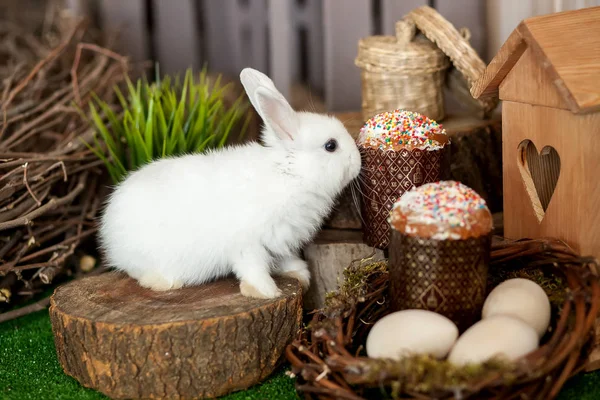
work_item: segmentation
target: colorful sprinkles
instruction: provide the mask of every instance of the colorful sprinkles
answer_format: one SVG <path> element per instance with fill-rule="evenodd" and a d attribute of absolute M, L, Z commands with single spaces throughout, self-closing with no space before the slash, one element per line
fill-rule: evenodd
<path fill-rule="evenodd" d="M 448 227 L 465 227 L 469 229 L 467 216 L 480 209 L 487 209 L 486 203 L 474 190 L 459 182 L 453 181 L 441 181 L 422 185 L 404 193 L 402 197 L 396 201 L 392 209 L 391 221 L 393 222 L 395 214 L 394 210 L 398 208 L 401 213 L 407 217 L 409 223 L 432 224 Z"/>
<path fill-rule="evenodd" d="M 432 135 L 447 135 L 443 127 L 435 121 L 419 113 L 398 109 L 393 111 L 380 113 L 369 119 L 361 129 L 359 136 L 359 142 L 365 147 L 372 147 L 379 148 L 383 150 L 398 150 L 402 148 L 417 148 L 423 150 L 436 150 L 444 147 L 444 144 L 432 138 Z"/>

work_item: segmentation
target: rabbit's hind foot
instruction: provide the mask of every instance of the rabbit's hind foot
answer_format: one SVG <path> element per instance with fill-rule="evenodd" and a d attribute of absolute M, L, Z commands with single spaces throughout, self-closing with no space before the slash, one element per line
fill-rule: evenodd
<path fill-rule="evenodd" d="M 142 275 L 138 281 L 140 286 L 148 288 L 155 291 L 162 291 L 175 290 L 183 287 L 183 282 L 176 280 L 168 279 L 159 274 L 155 273 L 147 273 Z"/>

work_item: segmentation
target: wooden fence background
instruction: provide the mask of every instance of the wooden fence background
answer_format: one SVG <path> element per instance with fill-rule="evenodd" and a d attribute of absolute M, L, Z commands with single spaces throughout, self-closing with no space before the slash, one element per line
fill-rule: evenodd
<path fill-rule="evenodd" d="M 471 43 L 486 62 L 490 60 L 510 33 L 522 19 L 535 15 L 571 9 L 600 5 L 600 0 L 142 0 L 67 0 L 68 6 L 77 13 L 92 15 L 105 30 L 122 30 L 121 49 L 130 54 L 134 60 L 153 60 L 158 62 L 162 73 L 177 73 L 189 66 L 199 68 L 206 62 L 210 69 L 236 78 L 242 68 L 250 66 L 268 73 L 287 97 L 292 84 L 300 82 L 308 86 L 310 91 L 324 98 L 327 109 L 331 111 L 360 110 L 360 71 L 354 64 L 359 38 L 375 34 L 393 35 L 395 22 L 412 9 L 425 4 L 432 6 L 457 27 L 467 26 L 472 34 Z"/>

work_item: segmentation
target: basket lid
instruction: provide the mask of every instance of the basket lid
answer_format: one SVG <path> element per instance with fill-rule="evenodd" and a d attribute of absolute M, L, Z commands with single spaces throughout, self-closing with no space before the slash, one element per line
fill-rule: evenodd
<path fill-rule="evenodd" d="M 464 86 L 468 93 L 470 87 L 483 73 L 486 68 L 485 63 L 469 43 L 470 33 L 466 27 L 458 30 L 440 14 L 434 9 L 428 6 L 421 6 L 408 13 L 405 18 L 413 22 L 417 29 L 425 36 L 439 47 L 450 60 L 454 68 L 460 72 L 460 76 L 453 74 L 453 85 L 460 87 Z M 486 113 L 492 111 L 498 103 L 499 98 L 490 98 L 488 99 L 474 100 L 474 104 L 478 104 L 483 108 Z"/>
<path fill-rule="evenodd" d="M 396 35 L 375 35 L 360 39 L 358 45 L 358 52 L 355 64 L 360 67 L 372 71 L 397 71 L 410 69 L 417 70 L 442 70 L 450 66 L 448 58 L 440 48 L 427 38 L 418 32 L 413 21 L 404 18 L 396 23 Z"/>

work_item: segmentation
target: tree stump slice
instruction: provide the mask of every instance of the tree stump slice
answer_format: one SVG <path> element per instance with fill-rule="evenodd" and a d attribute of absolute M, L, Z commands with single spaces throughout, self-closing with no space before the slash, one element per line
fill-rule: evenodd
<path fill-rule="evenodd" d="M 369 246 L 362 241 L 362 231 L 325 229 L 321 231 L 315 240 L 304 248 L 304 257 L 308 264 L 311 275 L 311 284 L 304 297 L 304 308 L 308 311 L 322 308 L 325 304 L 325 299 L 328 292 L 337 291 L 343 282 L 343 272 L 353 261 L 371 257 L 375 262 L 385 258 L 383 251 Z"/>
<path fill-rule="evenodd" d="M 224 279 L 209 284 L 164 292 L 155 292 L 138 285 L 136 281 L 121 273 L 111 272 L 72 282 L 56 289 L 51 299 L 50 314 L 58 358 L 65 372 L 87 387 L 95 389 L 112 398 L 157 398 L 184 399 L 216 397 L 252 386 L 268 377 L 282 360 L 285 347 L 298 332 L 302 319 L 302 288 L 297 280 L 279 277 L 274 278 L 284 294 L 276 299 L 266 300 L 247 298 L 240 294 L 238 280 Z"/>

